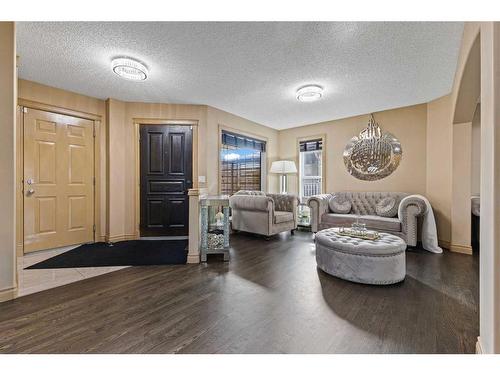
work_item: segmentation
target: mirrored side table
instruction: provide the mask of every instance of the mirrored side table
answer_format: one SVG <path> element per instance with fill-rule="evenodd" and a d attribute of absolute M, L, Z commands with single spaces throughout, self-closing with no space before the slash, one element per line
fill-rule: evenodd
<path fill-rule="evenodd" d="M 310 216 L 310 208 L 306 205 L 308 204 L 300 202 L 297 208 L 298 213 L 297 214 L 297 223 L 298 229 L 306 231 L 310 231 L 311 229 Z"/>
<path fill-rule="evenodd" d="M 200 198 L 201 232 L 201 261 L 206 263 L 208 254 L 223 254 L 225 261 L 229 261 L 229 196 L 205 196 Z"/>

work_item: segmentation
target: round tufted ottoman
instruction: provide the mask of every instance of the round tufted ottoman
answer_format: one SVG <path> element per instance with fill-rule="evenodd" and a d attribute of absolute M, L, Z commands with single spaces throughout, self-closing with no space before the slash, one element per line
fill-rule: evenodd
<path fill-rule="evenodd" d="M 404 240 L 392 234 L 380 233 L 380 238 L 373 241 L 338 235 L 338 228 L 330 228 L 318 232 L 315 237 L 316 247 L 316 258 L 317 266 L 327 273 L 340 278 L 355 282 L 369 284 L 393 284 L 404 280 L 406 272 L 405 251 L 407 246 Z"/>

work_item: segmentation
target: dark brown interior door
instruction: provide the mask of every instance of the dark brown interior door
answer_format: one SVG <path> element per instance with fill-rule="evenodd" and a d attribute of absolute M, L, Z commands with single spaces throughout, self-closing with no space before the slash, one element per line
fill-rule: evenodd
<path fill-rule="evenodd" d="M 190 126 L 164 125 L 140 125 L 140 212 L 140 236 L 188 236 L 189 209 L 187 190 L 192 187 L 192 131 Z"/>

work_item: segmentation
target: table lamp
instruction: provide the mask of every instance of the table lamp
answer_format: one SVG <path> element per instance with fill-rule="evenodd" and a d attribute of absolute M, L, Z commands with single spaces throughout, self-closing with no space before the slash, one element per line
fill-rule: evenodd
<path fill-rule="evenodd" d="M 280 160 L 278 161 L 274 161 L 271 166 L 270 173 L 280 174 L 280 190 L 282 194 L 287 194 L 287 175 L 290 174 L 297 173 L 297 169 L 294 161 L 286 160 Z"/>

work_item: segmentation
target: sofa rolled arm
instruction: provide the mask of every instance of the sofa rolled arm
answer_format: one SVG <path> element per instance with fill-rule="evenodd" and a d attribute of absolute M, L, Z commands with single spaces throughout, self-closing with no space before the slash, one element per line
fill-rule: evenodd
<path fill-rule="evenodd" d="M 321 216 L 329 211 L 328 203 L 332 195 L 330 194 L 319 194 L 321 195 L 316 195 L 309 198 L 307 202 L 308 207 L 310 207 L 311 215 L 310 219 L 311 223 L 311 229 L 313 232 L 317 232 L 320 224 L 321 224 Z"/>
<path fill-rule="evenodd" d="M 266 196 L 250 195 L 234 195 L 229 198 L 230 208 L 236 210 L 259 211 L 273 211 L 273 207 L 274 203 L 272 198 Z"/>
<path fill-rule="evenodd" d="M 416 246 L 418 238 L 418 217 L 422 216 L 427 212 L 427 207 L 426 202 L 422 199 L 416 196 L 407 196 L 401 200 L 398 211 L 398 217 L 401 222 L 402 227 L 402 231 L 406 237 L 406 241 L 409 246 Z"/>

